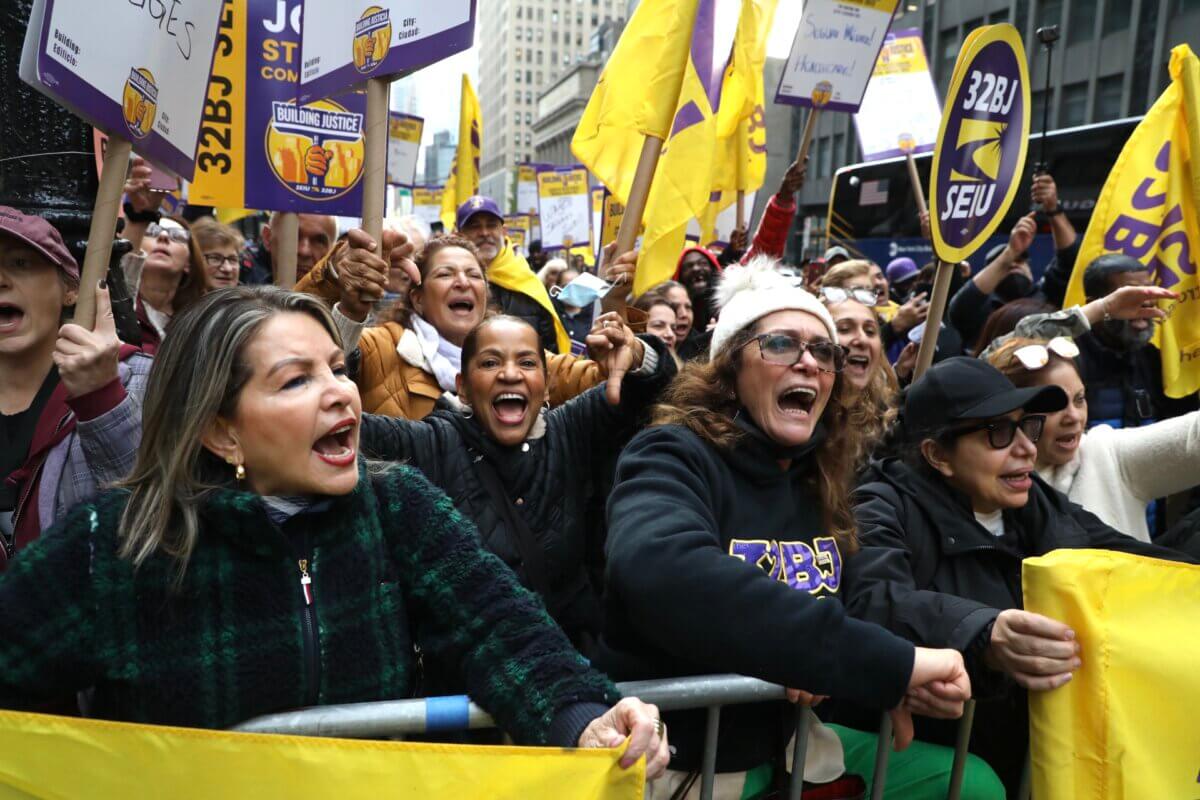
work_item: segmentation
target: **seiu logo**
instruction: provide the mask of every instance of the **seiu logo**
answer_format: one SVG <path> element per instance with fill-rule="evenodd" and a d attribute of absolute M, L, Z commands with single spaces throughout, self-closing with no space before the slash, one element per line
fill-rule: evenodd
<path fill-rule="evenodd" d="M 784 582 L 795 589 L 813 594 L 823 591 L 835 593 L 839 590 L 842 568 L 842 559 L 836 541 L 833 537 L 819 537 L 812 540 L 812 545 L 805 541 L 780 542 L 775 540 L 753 539 L 745 540 L 735 539 L 730 542 L 729 554 L 761 569 L 774 579 Z"/>

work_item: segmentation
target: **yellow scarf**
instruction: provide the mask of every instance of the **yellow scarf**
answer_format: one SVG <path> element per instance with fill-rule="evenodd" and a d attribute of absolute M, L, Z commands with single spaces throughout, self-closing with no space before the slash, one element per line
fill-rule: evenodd
<path fill-rule="evenodd" d="M 506 238 L 504 247 L 487 268 L 487 278 L 489 282 L 508 290 L 524 295 L 535 301 L 549 313 L 554 321 L 557 343 L 560 353 L 567 354 L 571 352 L 570 339 L 555 310 L 545 286 L 532 270 L 525 258 L 514 253 L 511 244 Z"/>

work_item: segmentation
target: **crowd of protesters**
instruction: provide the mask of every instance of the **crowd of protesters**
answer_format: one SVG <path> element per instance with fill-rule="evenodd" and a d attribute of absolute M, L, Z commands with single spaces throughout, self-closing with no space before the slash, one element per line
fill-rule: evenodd
<path fill-rule="evenodd" d="M 695 797 L 705 728 L 700 712 L 668 713 L 618 693 L 612 681 L 735 672 L 788 686 L 789 701 L 816 707 L 804 777 L 813 797 L 858 797 L 871 772 L 880 712 L 891 713 L 898 749 L 889 774 L 889 797 L 938 797 L 946 791 L 956 719 L 969 698 L 979 702 L 963 797 L 998 798 L 1017 791 L 1028 747 L 1027 692 L 1055 691 L 1082 668 L 1075 633 L 1064 623 L 1021 610 L 1020 561 L 1059 548 L 1102 548 L 1186 561 L 1199 556 L 1188 510 L 1200 460 L 1200 410 L 1164 395 L 1153 331 L 1173 293 L 1153 286 L 1143 264 L 1110 254 L 1082 266 L 1087 305 L 1060 310 L 1079 247 L 1050 175 L 1035 177 L 1029 199 L 1040 211 L 1024 216 L 976 274 L 957 268 L 932 367 L 918 378 L 913 368 L 929 311 L 934 269 L 903 257 L 881 266 L 840 245 L 801 265 L 782 262 L 806 166 L 790 167 L 752 236 L 740 230 L 722 251 L 687 246 L 673 276 L 614 312 L 601 307 L 598 292 L 627 293 L 639 254 L 605 251 L 593 276 L 567 260 L 527 258 L 509 242 L 497 202 L 476 196 L 458 208 L 454 232 L 435 234 L 415 218 L 390 219 L 379 242 L 328 217 L 300 214 L 295 287 L 268 286 L 282 272 L 274 217 L 249 244 L 232 225 L 163 215 L 140 162 L 126 185 L 123 279 L 133 305 L 124 327 L 102 283 L 92 329 L 71 323 L 81 271 L 59 232 L 44 219 L 0 207 L 0 655 L 0 706 L 154 723 L 223 728 L 264 712 L 464 690 L 520 743 L 605 747 L 632 741 L 622 765 L 646 756 L 653 798 Z M 780 702 L 726 709 L 720 719 L 717 797 L 767 797 L 790 770 L 791 705 Z M 1056 254 L 1035 282 L 1028 252 L 1041 218 L 1050 227 Z"/>

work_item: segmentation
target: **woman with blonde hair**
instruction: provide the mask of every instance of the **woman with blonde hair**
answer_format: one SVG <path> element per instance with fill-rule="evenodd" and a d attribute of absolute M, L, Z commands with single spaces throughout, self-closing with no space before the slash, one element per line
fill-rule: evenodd
<path fill-rule="evenodd" d="M 650 427 L 635 436 L 618 461 L 616 482 L 608 507 L 606 638 L 596 663 L 625 679 L 733 672 L 795 687 L 791 697 L 811 704 L 828 695 L 876 709 L 892 709 L 900 748 L 911 740 L 911 712 L 957 717 L 971 691 L 959 653 L 916 648 L 880 627 L 849 618 L 838 599 L 843 560 L 857 550 L 854 518 L 849 503 L 861 433 L 849 424 L 843 371 L 846 354 L 827 308 L 776 270 L 777 261 L 765 257 L 726 270 L 717 293 L 720 310 L 706 363 L 688 363 L 653 410 Z M 718 753 L 719 797 L 742 797 L 756 778 L 746 772 L 773 763 L 783 749 L 792 712 L 781 703 L 723 708 Z M 805 780 L 831 783 L 846 772 L 869 773 L 875 737 L 817 726 L 811 734 Z M 684 711 L 671 724 L 676 751 L 662 796 L 685 796 L 689 773 L 699 768 L 704 727 L 702 715 Z M 939 749 L 935 771 L 948 774 L 952 754 Z"/>
<path fill-rule="evenodd" d="M 517 739 L 536 744 L 608 748 L 634 734 L 624 767 L 646 754 L 650 776 L 666 765 L 667 743 L 653 706 L 618 697 L 615 687 L 574 651 L 539 603 L 480 542 L 476 529 L 411 466 L 370 466 L 357 455 L 361 408 L 331 316 L 318 299 L 269 287 L 241 287 L 211 292 L 179 316 L 159 352 L 144 401 L 144 432 L 133 473 L 120 486 L 75 509 L 0 576 L 0 707 L 31 708 L 91 687 L 91 715 L 106 719 L 221 729 L 258 715 L 305 706 L 408 698 L 417 690 L 417 645 L 463 676 L 472 697 Z"/>
<path fill-rule="evenodd" d="M 192 227 L 192 234 L 202 255 L 206 271 L 205 285 L 207 290 L 230 287 L 238 285 L 240 274 L 241 252 L 244 240 L 237 229 L 209 218 L 196 221 Z"/>

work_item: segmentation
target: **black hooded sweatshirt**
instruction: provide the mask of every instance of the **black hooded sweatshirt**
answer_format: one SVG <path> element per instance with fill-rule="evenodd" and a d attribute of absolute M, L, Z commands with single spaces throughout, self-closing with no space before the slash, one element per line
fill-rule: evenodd
<path fill-rule="evenodd" d="M 720 450 L 683 426 L 653 426 L 635 436 L 618 461 L 616 483 L 608 504 L 607 584 L 605 639 L 596 662 L 617 679 L 637 679 L 713 673 L 737 673 L 882 709 L 896 706 L 906 690 L 914 660 L 913 646 L 881 628 L 849 617 L 838 600 L 844 554 L 825 524 L 813 477 L 814 453 L 823 437 L 820 427 L 806 447 L 780 452 L 742 413 L 737 418 L 744 435 L 732 449 Z M 723 708 L 721 716 L 718 771 L 741 771 L 772 760 L 781 750 L 794 717 L 792 708 L 781 702 Z M 675 753 L 671 769 L 696 769 L 701 757 L 704 724 L 703 711 L 667 715 Z M 786 470 L 779 463 L 782 458 L 794 459 Z"/>

